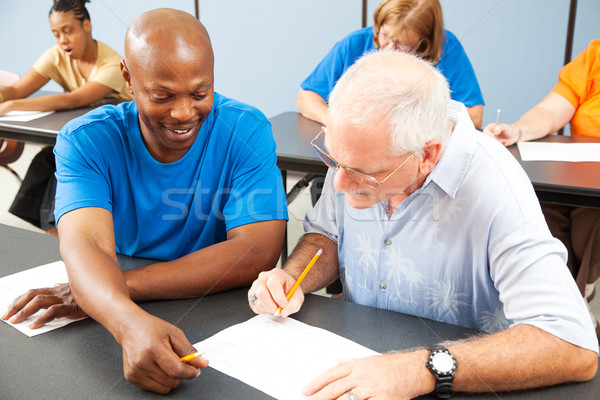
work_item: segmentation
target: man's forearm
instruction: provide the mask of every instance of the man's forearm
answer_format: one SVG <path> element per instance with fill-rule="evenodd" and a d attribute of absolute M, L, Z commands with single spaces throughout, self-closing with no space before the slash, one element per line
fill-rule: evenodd
<path fill-rule="evenodd" d="M 500 332 L 453 344 L 447 344 L 447 347 L 457 360 L 457 368 L 453 389 L 457 391 L 474 392 L 506 391 L 552 385 L 565 382 L 584 381 L 592 379 L 596 372 L 598 360 L 597 353 L 574 345 L 560 339 L 549 333 L 531 325 L 516 326 Z"/>
<path fill-rule="evenodd" d="M 240 287 L 250 286 L 260 272 L 272 269 L 276 264 L 280 254 L 285 221 L 269 221 L 261 226 L 254 224 L 240 228 L 249 230 L 240 235 L 234 235 L 227 240 L 197 251 L 173 261 L 154 264 L 141 268 L 124 272 L 125 277 L 131 298 L 135 300 L 190 298 Z"/>
<path fill-rule="evenodd" d="M 115 254 L 103 251 L 94 245 L 82 240 L 75 243 L 69 243 L 61 242 L 61 254 L 67 267 L 71 289 L 73 296 L 80 308 L 106 328 L 119 341 L 124 328 L 131 319 L 132 315 L 144 312 L 129 298 L 128 290 Z"/>
<path fill-rule="evenodd" d="M 294 250 L 285 265 L 283 269 L 297 279 L 304 269 L 320 248 L 324 250 L 316 263 L 302 282 L 301 287 L 306 294 L 320 289 L 326 286 L 339 276 L 337 247 L 337 243 L 333 241 L 325 236 L 318 234 L 305 234 Z"/>

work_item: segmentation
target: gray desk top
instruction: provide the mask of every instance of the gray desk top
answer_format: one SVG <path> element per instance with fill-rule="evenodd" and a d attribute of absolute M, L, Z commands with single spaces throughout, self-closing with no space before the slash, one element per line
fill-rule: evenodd
<path fill-rule="evenodd" d="M 321 128 L 321 124 L 303 117 L 298 112 L 285 112 L 270 119 L 275 140 L 277 144 L 277 162 L 280 169 L 298 171 L 309 173 L 325 174 L 328 168 L 318 157 L 310 142 L 319 132 Z"/>
<path fill-rule="evenodd" d="M 48 333 L 29 338 L 4 323 L 0 323 L 0 399 L 82 399 L 92 398 L 113 399 L 164 398 L 158 395 L 140 390 L 126 382 L 123 377 L 121 348 L 101 325 L 89 318 Z M 294 318 L 309 324 L 330 330 L 380 352 L 429 345 L 445 340 L 468 337 L 473 331 L 454 326 L 313 295 L 308 295 L 304 307 Z M 176 325 L 184 331 L 192 343 L 200 341 L 233 324 L 245 321 L 253 316 L 247 305 L 246 288 L 197 299 L 144 302 L 140 305 L 147 311 Z M 58 241 L 53 237 L 0 225 L 0 276 L 2 276 L 59 259 Z M 240 399 L 265 399 L 269 397 L 253 388 L 208 367 L 196 380 L 184 382 L 165 398 Z M 571 384 L 512 393 L 473 395 L 456 394 L 455 398 L 482 399 L 591 399 L 600 397 L 600 380 L 597 376 L 591 383 Z M 124 269 L 142 265 L 148 261 L 119 256 Z"/>
<path fill-rule="evenodd" d="M 532 182 L 540 201 L 544 201 L 570 205 L 593 207 L 600 207 L 600 162 L 568 162 L 546 161 L 522 161 L 517 145 L 509 146 L 509 151 L 517 158 Z M 600 143 L 600 138 L 551 135 L 539 140 L 541 142 L 578 143 Z"/>
<path fill-rule="evenodd" d="M 600 207 L 600 163 L 581 163 L 546 161 L 521 161 L 517 146 L 512 146 L 508 149 L 519 161 L 529 177 L 540 200 L 562 204 L 592 207 Z M 277 143 L 278 163 L 281 169 L 286 169 L 312 173 L 325 174 L 327 169 L 317 156 L 309 142 L 314 138 L 321 128 L 321 124 L 303 117 L 297 112 L 286 112 L 271 118 L 273 133 Z M 562 142 L 569 143 L 592 142 L 599 143 L 600 139 L 593 138 L 552 135 L 539 140 L 543 142 Z"/>

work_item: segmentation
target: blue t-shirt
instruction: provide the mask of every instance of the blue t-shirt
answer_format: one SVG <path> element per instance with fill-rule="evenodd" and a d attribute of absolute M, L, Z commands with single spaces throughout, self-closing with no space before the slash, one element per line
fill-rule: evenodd
<path fill-rule="evenodd" d="M 336 44 L 301 85 L 302 89 L 316 92 L 327 101 L 335 84 L 346 70 L 352 65 L 366 52 L 376 50 L 373 40 L 373 27 L 368 27 L 353 32 Z M 473 68 L 461 44 L 454 34 L 445 30 L 445 39 L 440 60 L 436 67 L 448 80 L 451 92 L 451 98 L 462 103 L 468 107 L 484 104 L 483 97 Z"/>
<path fill-rule="evenodd" d="M 287 219 L 287 205 L 281 175 L 276 165 L 276 147 L 269 122 L 263 114 L 255 108 L 215 93 L 212 111 L 202 125 L 195 143 L 181 159 L 172 163 L 161 163 L 152 157 L 142 139 L 135 102 L 122 103 L 116 106 L 104 106 L 70 122 L 61 130 L 55 146 L 57 187 L 55 210 L 56 222 L 67 212 L 84 207 L 99 207 L 109 210 L 113 216 L 117 252 L 127 255 L 164 260 L 171 260 L 225 240 L 227 231 L 242 225 L 262 221 Z"/>

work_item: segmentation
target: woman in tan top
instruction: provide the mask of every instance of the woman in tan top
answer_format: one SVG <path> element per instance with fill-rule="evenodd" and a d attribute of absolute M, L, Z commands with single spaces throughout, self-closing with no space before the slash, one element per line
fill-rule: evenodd
<path fill-rule="evenodd" d="M 50 11 L 49 18 L 52 32 L 58 43 L 42 54 L 34 66 L 12 85 L 0 88 L 0 115 L 14 110 L 33 111 L 44 111 L 70 109 L 90 105 L 105 98 L 113 98 L 119 100 L 131 100 L 132 97 L 126 87 L 120 71 L 120 62 L 122 58 L 118 53 L 106 45 L 92 38 L 92 27 L 88 11 L 85 6 L 86 0 L 57 0 Z M 52 78 L 64 89 L 66 93 L 30 98 L 26 98 L 41 88 Z"/>
<path fill-rule="evenodd" d="M 101 100 L 108 98 L 114 101 L 127 101 L 133 99 L 126 86 L 120 70 L 121 55 L 103 43 L 93 39 L 90 17 L 85 5 L 88 0 L 59 0 L 54 2 L 49 14 L 49 19 L 52 32 L 58 43 L 43 53 L 33 67 L 11 86 L 0 87 L 0 115 L 14 110 L 29 111 L 44 111 L 69 109 L 97 104 Z M 55 165 L 52 147 L 46 147 L 33 159 L 17 195 L 9 210 L 13 214 L 51 233 L 55 233 L 53 212 L 56 181 L 54 177 Z M 64 89 L 65 93 L 26 98 L 44 86 L 51 78 Z"/>

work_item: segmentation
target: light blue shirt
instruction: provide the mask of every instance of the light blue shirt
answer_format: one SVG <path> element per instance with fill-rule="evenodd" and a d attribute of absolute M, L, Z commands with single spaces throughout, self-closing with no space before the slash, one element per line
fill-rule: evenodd
<path fill-rule="evenodd" d="M 334 171 L 329 171 L 320 200 L 306 216 L 304 225 L 306 233 L 319 233 L 327 236 L 338 244 L 340 278 L 343 284 L 343 298 L 356 303 L 417 316 L 484 331 L 497 331 L 513 325 L 525 323 L 536 326 L 569 342 L 597 352 L 598 346 L 593 325 L 585 304 L 566 265 L 566 251 L 561 242 L 551 236 L 530 181 L 514 157 L 497 141 L 476 131 L 463 108 L 458 123 L 440 160 L 421 187 L 401 203 L 389 219 L 381 202 L 365 210 L 354 209 L 346 203 L 343 193 L 333 190 Z"/>

